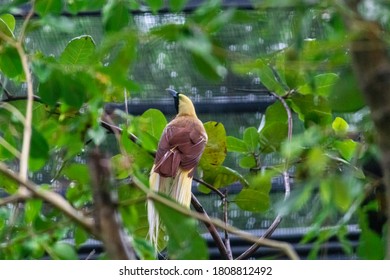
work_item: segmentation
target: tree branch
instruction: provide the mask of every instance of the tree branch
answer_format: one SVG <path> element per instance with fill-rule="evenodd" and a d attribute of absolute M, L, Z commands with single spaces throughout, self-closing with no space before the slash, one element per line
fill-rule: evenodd
<path fill-rule="evenodd" d="M 22 201 L 26 198 L 24 196 L 18 193 L 12 195 L 4 197 L 5 198 L 0 198 L 0 207 L 5 205 L 10 204 L 16 203 L 20 201 Z"/>
<path fill-rule="evenodd" d="M 71 219 L 84 228 L 89 232 L 96 235 L 93 225 L 93 220 L 84 216 L 83 214 L 72 207 L 63 197 L 56 193 L 51 191 L 45 190 L 40 188 L 32 182 L 24 179 L 10 170 L 7 166 L 0 162 L 0 172 L 21 185 L 27 188 L 30 193 L 34 195 L 34 196 L 43 200 L 59 210 Z"/>
<path fill-rule="evenodd" d="M 90 154 L 89 166 L 92 182 L 92 188 L 94 200 L 94 211 L 96 232 L 99 232 L 99 237 L 103 242 L 106 252 L 110 259 L 122 260 L 127 259 L 136 259 L 136 255 L 127 236 L 123 231 L 119 215 L 117 214 L 116 205 L 111 198 L 110 187 L 112 187 L 112 178 L 108 160 L 97 150 L 96 150 Z"/>
<path fill-rule="evenodd" d="M 205 186 L 207 188 L 214 192 L 223 200 L 226 198 L 224 194 L 216 188 L 210 184 L 201 179 L 194 177 L 193 180 L 194 181 Z"/>
<path fill-rule="evenodd" d="M 209 223 L 239 237 L 243 239 L 260 245 L 269 247 L 277 249 L 281 251 L 288 257 L 291 259 L 299 259 L 299 257 L 291 245 L 286 242 L 281 242 L 268 239 L 260 239 L 246 232 L 232 226 L 226 224 L 222 221 L 218 219 L 209 218 L 204 215 L 190 210 L 170 200 L 163 197 L 152 191 L 140 181 L 136 177 L 132 177 L 134 185 L 144 192 L 147 195 L 148 199 L 154 200 L 167 206 L 178 212 L 190 217 L 194 218 L 200 221 Z"/>
<path fill-rule="evenodd" d="M 226 259 L 230 259 L 229 254 L 225 245 L 216 228 L 212 223 L 207 222 L 203 221 L 214 241 L 222 257 Z M 198 213 L 202 214 L 209 219 L 209 217 L 207 213 L 204 209 L 203 207 L 194 195 L 192 193 L 191 202 L 191 203 L 194 208 Z"/>
<path fill-rule="evenodd" d="M 27 55 L 24 50 L 23 46 L 24 34 L 26 27 L 34 11 L 32 8 L 27 15 L 26 19 L 24 21 L 20 35 L 19 40 L 15 43 L 15 47 L 20 57 L 24 73 L 26 78 L 27 90 L 27 96 L 26 113 L 24 126 L 22 147 L 20 159 L 20 169 L 19 173 L 22 180 L 27 180 L 28 176 L 28 164 L 31 144 L 32 128 L 33 103 L 34 99 L 33 86 L 32 77 L 29 68 Z"/>

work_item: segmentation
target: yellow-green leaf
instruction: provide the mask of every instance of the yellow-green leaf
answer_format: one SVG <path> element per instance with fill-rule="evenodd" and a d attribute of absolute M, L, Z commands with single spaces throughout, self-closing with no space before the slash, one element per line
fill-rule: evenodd
<path fill-rule="evenodd" d="M 332 128 L 337 135 L 344 135 L 348 132 L 349 126 L 347 122 L 342 118 L 340 117 L 336 117 L 332 124 Z"/>
<path fill-rule="evenodd" d="M 204 124 L 204 126 L 208 136 L 208 141 L 200 161 L 200 165 L 202 169 L 207 169 L 211 166 L 220 166 L 224 162 L 226 155 L 227 151 L 226 132 L 224 127 L 222 123 L 211 121 Z"/>
<path fill-rule="evenodd" d="M 2 14 L 1 16 L 0 14 L 0 19 L 3 20 L 6 25 L 7 25 L 11 32 L 14 32 L 16 23 L 15 17 L 11 14 Z"/>

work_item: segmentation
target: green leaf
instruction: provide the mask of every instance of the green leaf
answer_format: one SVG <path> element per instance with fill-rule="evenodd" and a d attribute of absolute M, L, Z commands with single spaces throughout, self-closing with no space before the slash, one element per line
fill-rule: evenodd
<path fill-rule="evenodd" d="M 82 245 L 87 241 L 89 236 L 87 232 L 81 227 L 80 226 L 76 226 L 74 232 L 74 238 L 76 247 L 80 247 Z"/>
<path fill-rule="evenodd" d="M 358 212 L 358 218 L 359 226 L 361 231 L 358 244 L 357 253 L 360 259 L 371 260 L 382 260 L 385 258 L 386 252 L 385 238 L 381 238 L 381 236 L 375 232 L 370 228 L 369 221 L 369 212 L 373 207 L 375 212 L 379 210 L 375 208 L 379 207 L 374 204 L 369 205 L 363 206 L 365 207 Z"/>
<path fill-rule="evenodd" d="M 137 252 L 137 256 L 139 256 L 141 260 L 154 260 L 156 259 L 155 255 L 155 251 L 152 245 L 142 238 L 135 237 L 132 241 L 132 245 L 133 245 L 136 252 Z"/>
<path fill-rule="evenodd" d="M 55 70 L 54 71 L 50 73 L 46 81 L 40 83 L 38 91 L 39 95 L 42 99 L 43 102 L 51 106 L 55 106 L 58 100 L 61 98 L 62 94 L 61 78 L 61 74 L 59 71 Z"/>
<path fill-rule="evenodd" d="M 77 208 L 85 207 L 86 205 L 90 205 L 92 201 L 92 195 L 90 190 L 88 186 L 77 184 L 73 184 L 72 182 L 66 190 L 66 199 L 71 203 Z"/>
<path fill-rule="evenodd" d="M 163 113 L 160 111 L 156 109 L 149 109 L 141 115 L 141 119 L 144 121 L 141 125 L 140 123 L 141 127 L 140 129 L 145 131 L 149 131 L 149 134 L 155 138 L 155 139 L 159 140 L 166 125 L 167 125 L 167 121 Z"/>
<path fill-rule="evenodd" d="M 269 169 L 258 174 L 250 176 L 248 179 L 250 188 L 258 190 L 268 195 L 272 187 L 272 178 L 278 175 L 278 171 Z"/>
<path fill-rule="evenodd" d="M 12 27 L 12 23 L 7 17 L 7 15 L 4 19 L 1 15 L 0 18 L 0 32 L 5 35 L 5 36 L 10 38 L 14 38 L 13 30 Z M 3 40 L 4 39 L 0 39 L 0 44 Z M 11 25 L 11 26 L 9 25 L 10 23 Z"/>
<path fill-rule="evenodd" d="M 193 52 L 191 52 L 192 59 L 196 67 L 202 75 L 212 80 L 217 81 L 222 79 L 226 74 L 226 69 L 219 64 L 214 57 L 209 54 L 199 53 L 192 51 L 194 50 L 189 50 Z"/>
<path fill-rule="evenodd" d="M 276 93 L 279 95 L 284 95 L 286 91 L 282 84 L 277 80 L 275 76 L 274 71 L 266 62 L 261 59 L 257 59 L 255 62 L 243 63 L 233 65 L 233 70 L 240 74 L 246 74 L 249 72 L 255 72 L 259 77 L 261 82 L 268 90 Z"/>
<path fill-rule="evenodd" d="M 47 159 L 49 154 L 49 145 L 46 139 L 38 130 L 33 127 L 32 130 L 31 144 L 30 155 L 32 158 L 39 159 Z"/>
<path fill-rule="evenodd" d="M 235 200 L 234 200 L 239 207 L 244 210 L 252 212 L 263 212 L 270 208 L 270 202 L 269 195 L 268 195 L 261 191 L 256 189 L 249 188 L 245 188 L 241 190 L 241 191 L 235 198 Z"/>
<path fill-rule="evenodd" d="M 352 69 L 348 69 L 340 74 L 340 78 L 337 82 L 333 87 L 331 92 L 329 96 L 329 104 L 333 111 L 338 112 L 355 112 L 364 107 L 365 106 L 365 102 L 364 98 Z"/>
<path fill-rule="evenodd" d="M 167 230 L 169 238 L 167 248 L 170 259 L 185 260 L 199 260 L 208 258 L 208 248 L 206 242 L 198 232 L 198 226 L 195 220 L 184 215 L 163 204 L 155 201 L 154 203 L 161 219 Z"/>
<path fill-rule="evenodd" d="M 262 212 L 267 210 L 270 206 L 270 200 L 269 193 L 271 189 L 272 185 L 272 178 L 278 173 L 274 170 L 267 170 L 263 173 L 253 175 L 248 178 L 249 185 L 241 190 L 234 200 L 240 208 L 247 211 L 256 212 Z"/>
<path fill-rule="evenodd" d="M 77 109 L 81 107 L 86 99 L 88 91 L 85 84 L 87 83 L 87 74 L 78 72 L 72 73 L 65 73 L 61 71 L 57 70 L 53 70 L 50 75 L 46 81 L 40 84 L 39 89 L 39 95 L 45 103 L 51 106 L 55 106 L 57 102 L 61 100 L 67 105 L 75 109 Z"/>
<path fill-rule="evenodd" d="M 141 141 L 142 147 L 149 151 L 156 151 L 157 149 L 158 142 L 166 125 L 167 125 L 167 121 L 164 115 L 161 111 L 154 109 L 149 109 L 143 113 L 140 117 L 134 118 L 128 130 L 138 136 L 139 140 Z"/>
<path fill-rule="evenodd" d="M 206 27 L 208 32 L 211 33 L 215 33 L 217 32 L 231 22 L 235 14 L 235 10 L 233 9 L 227 9 L 229 10 L 224 10 L 217 13 L 212 19 L 208 21 Z"/>
<path fill-rule="evenodd" d="M 259 138 L 261 149 L 262 152 L 267 153 L 278 151 L 282 142 L 287 138 L 288 130 L 288 126 L 286 123 L 278 122 L 273 122 L 269 124 L 266 123 L 266 124 L 260 132 L 260 136 Z"/>
<path fill-rule="evenodd" d="M 368 229 L 365 230 L 364 229 L 360 235 L 360 236 L 358 244 L 357 253 L 360 259 L 367 260 L 382 260 L 384 259 L 386 254 L 385 249 L 386 248 L 385 243 L 380 237 L 379 235 L 372 231 Z"/>
<path fill-rule="evenodd" d="M 348 132 L 349 126 L 347 122 L 342 118 L 340 117 L 336 117 L 334 121 L 332 123 L 332 128 L 336 134 L 336 135 L 343 136 L 347 134 Z"/>
<path fill-rule="evenodd" d="M 320 191 L 320 197 L 322 204 L 326 206 L 330 204 L 331 203 L 332 195 L 332 188 L 328 180 L 321 180 L 319 189 Z"/>
<path fill-rule="evenodd" d="M 7 176 L 2 173 L 0 173 L 0 186 L 1 190 L 7 192 L 8 194 L 12 194 L 16 192 L 17 191 L 19 186 L 15 181 L 11 179 Z"/>
<path fill-rule="evenodd" d="M 62 0 L 36 0 L 35 3 L 34 7 L 36 12 L 42 17 L 47 16 L 45 15 L 52 14 L 57 15 L 61 14 L 63 6 Z"/>
<path fill-rule="evenodd" d="M 47 29 L 54 30 L 58 33 L 65 34 L 73 34 L 77 33 L 77 28 L 79 28 L 79 26 L 71 17 L 63 16 L 52 16 L 50 15 L 40 19 L 39 24 L 46 27 Z"/>
<path fill-rule="evenodd" d="M 202 179 L 206 182 L 212 185 L 213 187 L 218 188 L 224 187 L 232 184 L 235 182 L 240 181 L 242 185 L 246 186 L 248 184 L 243 176 L 237 171 L 225 166 L 220 166 L 216 167 L 212 167 L 208 169 L 203 169 L 203 175 Z M 209 193 L 211 190 L 201 185 L 198 189 L 204 193 Z"/>
<path fill-rule="evenodd" d="M 13 79 L 20 81 L 24 80 L 24 76 L 25 76 L 23 69 L 22 63 L 19 55 L 16 49 L 10 46 L 4 46 L 0 48 L 0 71 L 10 78 Z"/>
<path fill-rule="evenodd" d="M 299 118 L 305 122 L 305 126 L 308 127 L 314 124 L 322 126 L 327 125 L 332 121 L 331 109 L 328 103 L 327 99 L 321 96 L 315 96 L 310 94 L 306 95 L 298 94 L 294 94 L 290 100 L 291 104 L 291 108 L 298 114 Z"/>
<path fill-rule="evenodd" d="M 185 34 L 189 32 L 188 25 L 178 24 L 169 23 L 167 24 L 155 27 L 151 29 L 150 34 L 159 38 L 161 38 L 170 42 L 175 42 L 181 39 L 184 35 Z"/>
<path fill-rule="evenodd" d="M 314 147 L 308 151 L 307 158 L 305 163 L 310 173 L 313 177 L 317 176 L 321 176 L 326 170 L 329 160 L 329 159 L 326 155 L 324 150 L 319 147 Z"/>
<path fill-rule="evenodd" d="M 187 2 L 187 0 L 171 0 L 169 1 L 170 9 L 171 11 L 176 13 L 181 11 L 185 6 Z"/>
<path fill-rule="evenodd" d="M 72 39 L 67 45 L 61 55 L 59 59 L 61 63 L 69 65 L 87 65 L 91 63 L 92 58 L 95 58 L 94 54 L 95 48 L 95 44 L 91 36 L 83 35 Z"/>
<path fill-rule="evenodd" d="M 313 82 L 311 83 L 306 84 L 302 86 L 297 89 L 299 93 L 304 94 L 311 94 L 323 96 L 328 96 L 331 92 L 332 89 L 339 79 L 338 75 L 334 73 L 327 73 L 323 74 L 320 74 L 314 77 Z"/>
<path fill-rule="evenodd" d="M 29 199 L 25 204 L 25 218 L 27 223 L 31 223 L 34 222 L 34 221 L 39 214 L 42 208 L 43 202 L 42 204 L 42 200 L 36 199 Z"/>
<path fill-rule="evenodd" d="M 0 16 L 0 20 L 2 20 L 7 26 L 11 32 L 14 32 L 16 24 L 16 22 L 15 17 L 11 14 L 3 14 L 1 15 Z M 3 31 L 2 27 L 0 27 L 0 30 Z M 6 33 L 4 34 L 8 36 L 10 34 L 8 34 Z M 1 22 L 0 25 L 1 26 Z"/>
<path fill-rule="evenodd" d="M 153 13 L 157 13 L 159 9 L 163 8 L 164 2 L 163 0 L 146 0 L 146 1 L 148 5 L 152 11 Z"/>
<path fill-rule="evenodd" d="M 239 152 L 241 153 L 248 152 L 248 147 L 246 143 L 242 140 L 232 136 L 227 136 L 226 141 L 227 139 L 227 150 L 230 152 Z"/>
<path fill-rule="evenodd" d="M 116 32 L 128 26 L 130 17 L 128 9 L 126 5 L 125 1 L 108 1 L 108 2 L 105 7 L 104 5 L 103 12 L 103 20 L 104 28 L 106 32 Z"/>
<path fill-rule="evenodd" d="M 254 155 L 250 154 L 248 155 L 246 155 L 240 158 L 239 165 L 241 168 L 248 169 L 256 167 L 257 164 Z"/>
<path fill-rule="evenodd" d="M 60 86 L 62 86 L 61 90 L 61 97 L 65 104 L 77 109 L 81 107 L 86 100 L 86 96 L 87 90 L 84 83 L 82 79 L 84 75 L 80 73 L 76 73 L 72 74 L 64 74 L 61 78 L 60 82 Z"/>
<path fill-rule="evenodd" d="M 51 249 L 55 256 L 56 257 L 59 259 L 64 260 L 77 260 L 78 258 L 78 256 L 74 247 L 67 243 L 59 241 L 54 244 Z"/>
<path fill-rule="evenodd" d="M 131 166 L 131 170 L 134 172 L 138 170 L 143 172 L 149 176 L 149 172 L 153 164 L 154 160 L 154 159 L 146 150 L 142 148 L 138 145 L 130 140 L 128 134 L 126 133 L 122 133 L 121 139 L 121 143 L 123 146 L 125 150 L 130 157 L 132 163 Z"/>
<path fill-rule="evenodd" d="M 138 91 L 136 83 L 129 79 L 129 68 L 135 60 L 137 53 L 137 46 L 139 43 L 137 35 L 134 31 L 128 30 L 123 30 L 123 31 L 105 36 L 104 39 L 100 45 L 97 53 L 102 60 L 110 59 L 100 70 L 102 74 L 107 75 L 113 85 L 119 88 L 119 93 L 122 99 L 123 97 L 123 89 L 126 88 L 129 92 Z"/>
<path fill-rule="evenodd" d="M 286 123 L 287 125 L 288 119 L 287 113 L 285 108 L 281 102 L 275 102 L 275 103 L 267 107 L 265 114 L 265 123 L 268 124 L 272 123 L 273 122 Z"/>
<path fill-rule="evenodd" d="M 345 139 L 347 140 L 339 141 L 335 141 L 333 145 L 339 152 L 341 156 L 345 159 L 349 161 L 352 160 L 353 157 L 356 156 L 356 148 L 358 147 L 358 143 L 350 139 Z"/>
<path fill-rule="evenodd" d="M 199 164 L 202 169 L 207 169 L 213 166 L 213 167 L 220 166 L 224 162 L 226 155 L 227 151 L 226 146 L 226 132 L 224 127 L 222 123 L 211 121 L 204 124 L 204 127 L 208 136 L 208 141 L 202 156 Z"/>
<path fill-rule="evenodd" d="M 256 128 L 254 127 L 249 127 L 245 129 L 243 136 L 243 140 L 246 144 L 248 148 L 248 151 L 252 153 L 256 152 L 259 146 L 259 134 Z"/>
<path fill-rule="evenodd" d="M 353 201 L 353 196 L 352 196 L 350 187 L 344 178 L 340 178 L 336 177 L 332 179 L 332 185 L 334 197 L 333 198 L 335 204 L 342 212 L 346 212 L 349 208 L 351 205 Z"/>
<path fill-rule="evenodd" d="M 92 1 L 78 0 L 68 0 L 66 6 L 69 12 L 75 15 L 80 12 L 82 11 L 86 11 L 101 10 L 104 5 L 106 4 L 106 0 L 96 0 Z"/>
<path fill-rule="evenodd" d="M 129 158 L 121 154 L 117 154 L 111 158 L 111 162 L 115 173 L 115 178 L 121 180 L 119 179 L 124 179 L 130 176 L 131 172 L 130 164 Z"/>
<path fill-rule="evenodd" d="M 73 163 L 69 165 L 68 165 L 63 169 L 62 174 L 66 176 L 69 180 L 75 181 L 82 185 L 84 185 L 89 184 L 90 180 L 89 170 L 87 166 L 88 165 L 77 163 Z"/>

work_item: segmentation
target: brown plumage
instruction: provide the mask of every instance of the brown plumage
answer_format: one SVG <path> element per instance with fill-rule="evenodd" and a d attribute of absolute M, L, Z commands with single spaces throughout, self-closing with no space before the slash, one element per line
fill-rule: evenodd
<path fill-rule="evenodd" d="M 178 113 L 176 117 L 166 126 L 161 137 L 149 181 L 151 190 L 163 193 L 169 196 L 179 203 L 186 207 L 190 207 L 192 178 L 207 142 L 207 135 L 202 123 L 197 117 L 192 101 L 186 96 L 171 90 L 167 90 L 173 95 Z M 151 241 L 157 249 L 160 226 L 160 220 L 152 202 L 148 201 L 148 210 L 149 234 Z"/>

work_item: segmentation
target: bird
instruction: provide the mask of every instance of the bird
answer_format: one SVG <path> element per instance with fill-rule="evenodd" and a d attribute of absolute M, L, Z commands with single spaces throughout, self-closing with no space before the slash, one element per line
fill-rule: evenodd
<path fill-rule="evenodd" d="M 177 115 L 168 123 L 164 129 L 158 144 L 154 162 L 149 179 L 150 189 L 155 192 L 165 194 L 186 208 L 190 208 L 191 198 L 191 189 L 193 176 L 201 157 L 207 143 L 208 137 L 202 122 L 197 116 L 194 105 L 189 97 L 172 89 L 166 89 L 173 97 Z M 149 235 L 149 239 L 154 246 L 158 251 L 159 234 L 162 224 L 154 205 L 150 199 L 147 204 L 148 211 Z"/>

